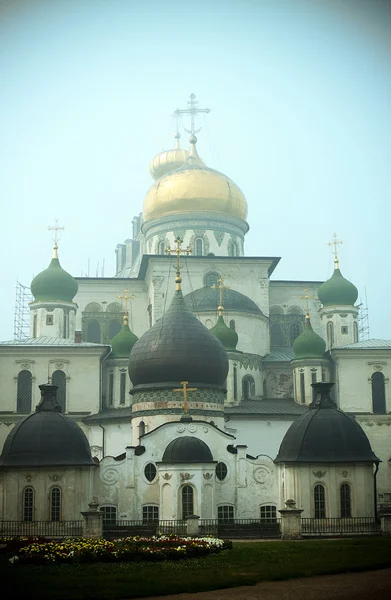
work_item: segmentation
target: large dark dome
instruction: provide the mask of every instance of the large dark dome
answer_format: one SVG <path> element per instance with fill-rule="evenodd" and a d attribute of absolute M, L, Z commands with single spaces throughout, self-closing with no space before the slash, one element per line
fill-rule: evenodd
<path fill-rule="evenodd" d="M 60 409 L 56 401 L 57 386 L 47 384 L 40 386 L 42 398 L 34 414 L 30 415 L 17 424 L 11 431 L 6 439 L 0 459 L 0 468 L 30 468 L 39 467 L 92 466 L 96 465 L 92 458 L 88 441 L 80 427 L 70 419 L 59 412 Z"/>
<path fill-rule="evenodd" d="M 275 462 L 302 463 L 332 463 L 363 462 L 367 463 L 377 462 L 378 459 L 372 450 L 368 439 L 364 431 L 354 419 L 337 408 L 335 404 L 329 399 L 329 389 L 335 384 L 319 383 L 313 385 L 318 394 L 317 398 L 310 406 L 310 410 L 294 421 L 284 436 Z"/>
<path fill-rule="evenodd" d="M 129 362 L 129 375 L 132 382 L 135 387 L 142 384 L 156 384 L 173 383 L 187 381 L 191 384 L 200 384 L 223 387 L 228 373 L 228 359 L 226 351 L 221 343 L 197 318 L 186 306 L 181 291 L 177 290 L 169 308 L 163 315 L 161 319 L 138 340 L 131 350 Z"/>
<path fill-rule="evenodd" d="M 204 287 L 190 293 L 185 296 L 185 302 L 187 307 L 192 310 L 198 312 L 212 312 L 216 313 L 219 300 L 218 290 L 208 287 Z M 224 289 L 224 309 L 228 312 L 239 312 L 259 315 L 263 314 L 261 310 L 255 303 L 255 302 L 245 295 L 235 290 L 229 289 Z"/>
<path fill-rule="evenodd" d="M 175 439 L 168 444 L 163 455 L 162 462 L 171 464 L 176 463 L 188 463 L 213 462 L 213 456 L 207 444 L 198 438 L 189 436 L 184 436 Z"/>

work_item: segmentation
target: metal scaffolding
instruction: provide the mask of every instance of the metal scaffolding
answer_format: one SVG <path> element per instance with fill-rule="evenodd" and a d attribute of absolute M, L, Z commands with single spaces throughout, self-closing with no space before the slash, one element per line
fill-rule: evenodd
<path fill-rule="evenodd" d="M 29 303 L 33 301 L 33 298 L 29 287 L 22 285 L 17 279 L 16 286 L 15 311 L 14 312 L 14 341 L 22 341 L 30 337 L 30 318 Z"/>
<path fill-rule="evenodd" d="M 365 290 L 365 298 L 363 301 L 360 297 L 360 302 L 358 305 L 359 311 L 357 319 L 358 325 L 358 337 L 359 341 L 367 340 L 370 339 L 369 317 L 367 299 L 366 288 Z"/>

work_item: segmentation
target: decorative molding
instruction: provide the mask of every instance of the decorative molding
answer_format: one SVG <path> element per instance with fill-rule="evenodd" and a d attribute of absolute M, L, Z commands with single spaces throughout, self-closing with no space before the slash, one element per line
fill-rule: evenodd
<path fill-rule="evenodd" d="M 25 480 L 28 482 L 30 482 L 34 480 L 35 479 L 35 475 L 34 475 L 30 473 L 26 473 L 25 476 Z"/>
<path fill-rule="evenodd" d="M 255 468 L 253 474 L 254 480 L 259 484 L 264 487 L 269 487 L 271 484 L 271 476 L 273 472 L 269 468 L 265 466 L 260 466 L 262 467 Z"/>
<path fill-rule="evenodd" d="M 180 473 L 180 477 L 182 481 L 187 481 L 193 478 L 194 476 L 194 474 L 191 474 L 187 472 L 185 473 Z"/>
<path fill-rule="evenodd" d="M 172 474 L 170 474 L 166 472 L 163 476 L 162 474 L 162 478 L 167 481 L 171 479 L 172 478 Z"/>
<path fill-rule="evenodd" d="M 223 241 L 225 234 L 225 232 L 217 230 L 213 230 L 213 233 L 215 238 L 217 242 L 219 247 L 220 247 Z"/>
<path fill-rule="evenodd" d="M 313 474 L 316 478 L 321 479 L 326 475 L 327 471 L 323 471 L 319 470 L 318 471 L 314 471 Z"/>
<path fill-rule="evenodd" d="M 192 433 L 196 432 L 197 428 L 194 424 L 190 424 L 188 427 L 188 431 Z"/>
<path fill-rule="evenodd" d="M 34 364 L 35 362 L 35 360 L 29 359 L 23 359 L 19 360 L 15 360 L 15 363 L 18 364 L 24 365 L 25 364 Z"/>
<path fill-rule="evenodd" d="M 48 475 L 49 479 L 54 482 L 56 482 L 61 480 L 63 476 L 63 474 L 51 474 L 53 475 Z"/>
<path fill-rule="evenodd" d="M 115 485 L 119 480 L 120 476 L 118 468 L 112 465 L 107 465 L 107 466 L 103 468 L 100 472 L 100 478 L 103 483 L 108 486 Z"/>
<path fill-rule="evenodd" d="M 176 427 L 178 428 L 176 428 L 178 433 L 183 433 L 185 430 L 185 426 L 182 424 L 181 424 Z"/>
<path fill-rule="evenodd" d="M 343 470 L 339 472 L 342 477 L 347 478 L 350 476 L 350 475 L 349 471 L 345 470 Z"/>
<path fill-rule="evenodd" d="M 209 480 L 211 480 L 213 477 L 213 473 L 204 473 L 203 475 L 204 479 Z"/>

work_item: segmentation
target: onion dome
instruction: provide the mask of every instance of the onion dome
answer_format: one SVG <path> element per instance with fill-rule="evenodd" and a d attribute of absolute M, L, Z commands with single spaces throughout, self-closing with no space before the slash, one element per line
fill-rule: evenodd
<path fill-rule="evenodd" d="M 73 421 L 61 413 L 56 398 L 57 386 L 46 384 L 39 386 L 41 393 L 41 400 L 34 414 L 30 415 L 17 424 L 7 436 L 0 459 L 0 467 L 5 468 L 21 467 L 26 468 L 41 467 L 92 466 L 96 464 L 92 458 L 88 441 L 82 429 Z"/>
<path fill-rule="evenodd" d="M 162 316 L 149 330 L 140 337 L 131 350 L 129 362 L 129 376 L 134 386 L 153 384 L 169 384 L 187 381 L 191 384 L 224 388 L 225 382 L 228 372 L 228 359 L 226 351 L 221 343 L 197 318 L 186 306 L 179 283 L 169 308 Z"/>
<path fill-rule="evenodd" d="M 215 335 L 220 341 L 224 347 L 228 351 L 235 351 L 238 340 L 238 334 L 231 328 L 226 326 L 223 316 L 219 315 L 215 326 L 208 330 Z"/>
<path fill-rule="evenodd" d="M 173 170 L 177 169 L 186 164 L 189 154 L 187 150 L 180 148 L 180 135 L 178 131 L 175 136 L 176 143 L 174 148 L 157 154 L 152 160 L 150 164 L 150 174 L 154 179 L 158 179 Z"/>
<path fill-rule="evenodd" d="M 213 462 L 213 457 L 209 447 L 205 442 L 195 437 L 188 436 L 184 436 L 175 439 L 170 442 L 163 453 L 162 463 L 192 463 Z"/>
<path fill-rule="evenodd" d="M 293 422 L 284 436 L 275 462 L 296 463 L 373 463 L 379 460 L 373 452 L 366 434 L 354 418 L 348 415 L 338 408 L 330 398 L 330 388 L 335 384 L 320 382 L 312 385 L 316 393 L 315 399 L 311 404 L 308 411 Z"/>
<path fill-rule="evenodd" d="M 318 297 L 323 306 L 343 305 L 350 306 L 354 306 L 358 296 L 358 291 L 354 284 L 353 284 L 342 276 L 341 272 L 338 265 L 338 260 L 335 263 L 335 268 L 333 274 L 330 279 L 323 283 L 318 290 Z"/>
<path fill-rule="evenodd" d="M 128 323 L 128 316 L 126 313 L 124 316 L 122 329 L 117 335 L 112 338 L 111 342 L 112 349 L 111 358 L 128 358 L 131 350 L 136 342 L 137 342 L 138 338 L 130 329 Z"/>
<path fill-rule="evenodd" d="M 326 344 L 322 337 L 321 337 L 313 331 L 308 313 L 307 313 L 304 331 L 296 338 L 293 344 L 293 348 L 295 359 L 323 358 L 326 350 Z"/>
<path fill-rule="evenodd" d="M 245 221 L 247 216 L 247 204 L 244 194 L 236 184 L 225 175 L 204 165 L 198 155 L 196 148 L 197 137 L 193 135 L 189 138 L 191 147 L 186 164 L 166 174 L 154 183 L 145 197 L 143 211 L 144 222 L 175 214 L 198 213 L 218 214 Z"/>
<path fill-rule="evenodd" d="M 233 312 L 238 312 L 259 315 L 263 314 L 261 310 L 254 301 L 247 296 L 233 289 L 226 288 L 224 291 L 224 307 L 226 311 Z M 185 302 L 188 307 L 189 308 L 197 312 L 216 312 L 216 289 L 208 286 L 194 291 L 185 296 Z"/>
<path fill-rule="evenodd" d="M 30 287 L 35 302 L 39 301 L 46 302 L 57 301 L 72 302 L 78 290 L 78 285 L 75 279 L 61 267 L 58 257 L 57 248 L 55 244 L 51 262 L 48 268 L 37 275 L 33 280 Z"/>

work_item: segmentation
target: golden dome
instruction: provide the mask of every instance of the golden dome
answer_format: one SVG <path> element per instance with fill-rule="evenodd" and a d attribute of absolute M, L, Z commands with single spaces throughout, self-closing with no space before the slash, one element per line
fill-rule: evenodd
<path fill-rule="evenodd" d="M 155 219 L 175 214 L 195 213 L 199 212 L 206 213 L 221 214 L 245 221 L 247 216 L 247 204 L 244 194 L 236 184 L 225 175 L 204 165 L 198 155 L 195 145 L 197 140 L 194 135 L 190 137 L 191 147 L 186 164 L 162 177 L 153 184 L 144 199 L 143 213 L 144 221 Z"/>
<path fill-rule="evenodd" d="M 160 153 L 155 156 L 150 163 L 150 173 L 153 178 L 157 179 L 165 175 L 171 171 L 175 170 L 184 165 L 187 161 L 189 154 L 187 150 L 180 148 L 180 142 L 179 144 L 180 135 L 178 131 L 175 136 L 176 143 L 174 149 L 167 150 Z"/>

